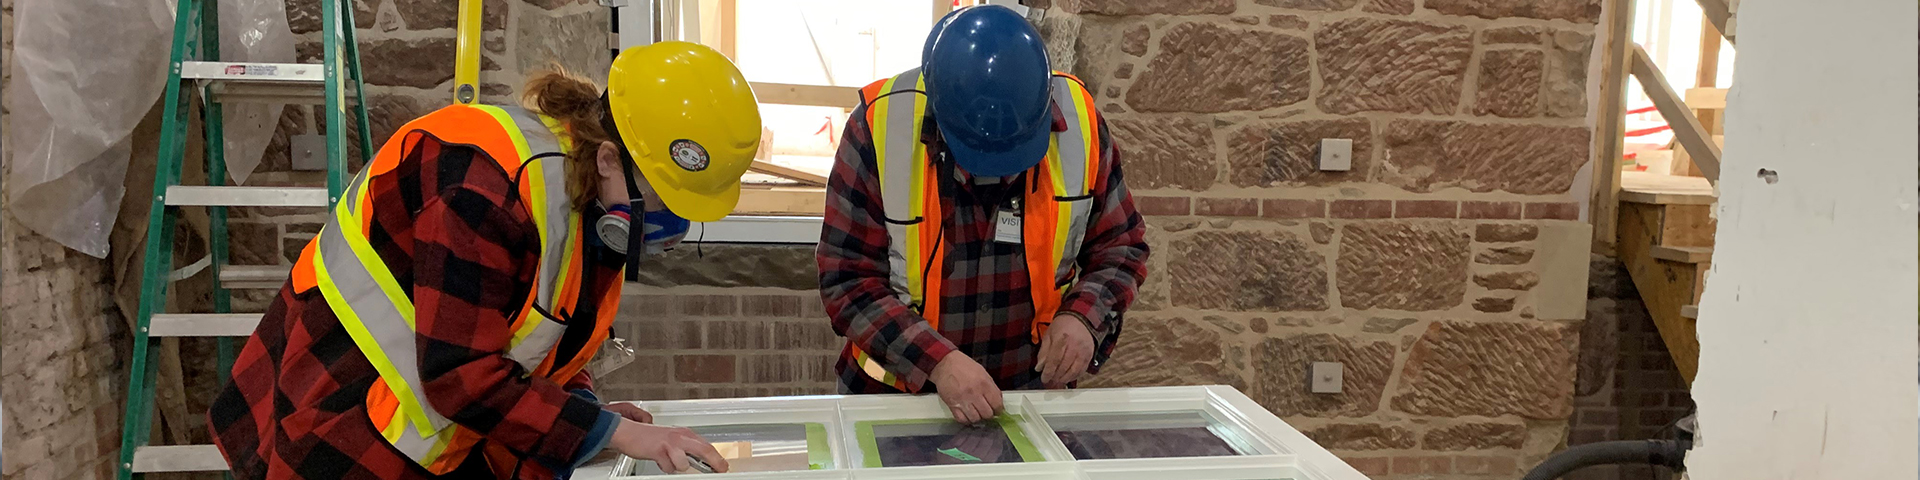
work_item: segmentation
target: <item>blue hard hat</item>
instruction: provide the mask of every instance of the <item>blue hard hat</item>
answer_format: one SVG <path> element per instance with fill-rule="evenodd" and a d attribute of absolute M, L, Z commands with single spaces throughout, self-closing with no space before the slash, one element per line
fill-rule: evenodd
<path fill-rule="evenodd" d="M 1029 169 L 1042 161 L 1048 149 L 1052 124 L 1050 105 L 1051 69 L 1044 44 L 1038 32 L 1020 15 L 1005 7 L 988 5 L 963 9 L 950 14 L 935 26 L 923 51 L 923 73 L 932 116 L 959 166 L 971 174 L 982 176 L 1010 176 Z"/>

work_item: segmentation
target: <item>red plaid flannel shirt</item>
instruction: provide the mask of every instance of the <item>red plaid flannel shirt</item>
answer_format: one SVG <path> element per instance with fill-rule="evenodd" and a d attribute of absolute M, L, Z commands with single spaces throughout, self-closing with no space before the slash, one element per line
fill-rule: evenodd
<path fill-rule="evenodd" d="M 567 468 L 603 410 L 597 403 L 568 392 L 592 387 L 584 372 L 563 386 L 542 378 L 527 378 L 521 365 L 505 357 L 511 333 L 508 326 L 534 285 L 540 241 L 533 221 L 512 192 L 511 177 L 483 152 L 467 146 L 445 145 L 426 134 L 408 136 L 410 151 L 394 171 L 373 184 L 372 246 L 414 301 L 421 377 L 432 408 L 486 438 L 463 466 L 447 477 L 495 477 L 480 460 L 482 447 L 489 443 L 511 450 L 518 471 L 497 476 L 552 480 L 554 468 Z M 378 375 L 316 289 L 295 292 L 290 283 L 282 289 L 236 360 L 231 378 L 211 407 L 209 418 L 216 440 L 239 479 L 418 479 L 432 476 L 386 442 L 369 420 L 364 398 Z M 595 301 L 609 288 L 619 288 L 618 261 L 597 260 L 573 318 L 595 319 Z"/>
<path fill-rule="evenodd" d="M 1034 313 L 1022 246 L 994 241 L 996 204 L 1008 188 L 1004 184 L 978 185 L 956 169 L 952 196 L 944 195 L 946 226 L 922 228 L 941 230 L 946 254 L 939 329 L 935 329 L 895 295 L 889 286 L 888 237 L 884 222 L 871 132 L 862 106 L 851 114 L 829 181 L 823 232 L 817 254 L 824 303 L 835 331 L 876 359 L 914 394 L 935 391 L 927 382 L 935 365 L 948 354 L 957 351 L 976 359 L 1004 390 L 1043 388 L 1039 373 L 1034 371 L 1039 351 L 1031 336 Z M 1095 201 L 1077 261 L 1082 273 L 1063 299 L 1060 311 L 1078 314 L 1091 322 L 1100 357 L 1112 351 L 1120 314 L 1128 307 L 1145 275 L 1149 249 L 1144 237 L 1144 224 L 1125 185 L 1118 154 L 1103 119 L 1098 126 L 1099 153 L 1106 172 L 1091 189 Z M 871 378 L 845 354 L 836 366 L 844 393 L 897 393 L 895 388 Z M 921 135 L 930 152 L 947 152 L 932 121 L 927 121 Z M 1065 129 L 1065 120 L 1055 108 L 1055 132 Z"/>

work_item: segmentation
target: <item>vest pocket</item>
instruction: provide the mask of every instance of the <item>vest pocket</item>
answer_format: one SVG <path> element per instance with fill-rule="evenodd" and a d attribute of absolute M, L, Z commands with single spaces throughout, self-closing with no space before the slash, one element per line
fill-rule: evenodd
<path fill-rule="evenodd" d="M 536 309 L 537 320 L 532 318 L 528 320 L 538 322 L 532 330 L 522 337 L 507 351 L 507 357 L 522 366 L 530 373 L 540 365 L 555 347 L 566 330 L 566 326 L 544 312 Z"/>

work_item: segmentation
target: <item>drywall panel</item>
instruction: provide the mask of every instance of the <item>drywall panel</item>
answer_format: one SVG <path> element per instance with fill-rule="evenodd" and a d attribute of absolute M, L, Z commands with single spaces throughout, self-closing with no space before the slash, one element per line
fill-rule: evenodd
<path fill-rule="evenodd" d="M 1739 55 L 1729 106 L 1714 267 L 1700 310 L 1701 369 L 1694 385 L 1704 443 L 1689 457 L 1692 478 L 1703 480 L 1812 479 L 1914 479 L 1919 472 L 1917 337 L 1916 223 L 1916 131 L 1920 131 L 1916 105 L 1916 2 L 1892 0 L 1750 0 L 1741 2 Z"/>

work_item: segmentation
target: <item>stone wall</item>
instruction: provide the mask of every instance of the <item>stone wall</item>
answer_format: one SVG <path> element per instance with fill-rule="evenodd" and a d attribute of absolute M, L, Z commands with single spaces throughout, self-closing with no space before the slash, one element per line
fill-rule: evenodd
<path fill-rule="evenodd" d="M 1585 273 L 1550 270 L 1548 258 L 1586 257 L 1586 245 L 1558 232 L 1581 227 L 1574 189 L 1590 156 L 1586 77 L 1600 2 L 1593 0 L 1222 0 L 1184 1 L 1055 0 L 1042 25 L 1057 65 L 1088 83 L 1111 127 L 1155 249 L 1148 282 L 1129 317 L 1116 360 L 1088 386 L 1233 384 L 1374 478 L 1514 478 L 1565 442 L 1574 405 L 1582 311 L 1562 308 L 1581 299 L 1551 294 L 1568 275 L 1584 284 Z M 1304 385 L 1307 365 L 1318 360 L 1345 365 L 1344 392 L 1312 395 Z M 1320 139 L 1353 139 L 1351 171 L 1319 171 L 1316 158 Z"/>
<path fill-rule="evenodd" d="M 122 401 L 129 355 L 127 327 L 111 300 L 111 271 L 107 261 L 74 252 L 17 224 L 10 210 L 0 209 L 0 297 L 6 300 L 0 314 L 0 403 L 4 407 L 4 438 L 0 438 L 5 460 L 0 479 L 112 479 L 118 451 Z M 0 0 L 0 32 L 5 32 L 0 64 L 0 85 L 10 85 L 12 66 L 13 0 Z M 5 129 L 10 116 L 0 113 L 0 131 Z"/>

